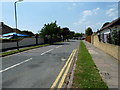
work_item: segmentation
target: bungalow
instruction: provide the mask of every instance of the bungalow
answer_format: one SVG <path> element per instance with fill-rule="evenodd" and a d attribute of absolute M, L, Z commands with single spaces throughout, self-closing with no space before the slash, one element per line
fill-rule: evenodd
<path fill-rule="evenodd" d="M 2 22 L 0 22 L 0 35 L 1 35 L 13 32 L 13 29 L 10 27 L 6 25 Z"/>
<path fill-rule="evenodd" d="M 120 33 L 120 16 L 119 18 L 109 23 L 103 25 L 103 27 L 99 30 L 98 30 L 97 34 L 98 32 L 99 39 L 100 41 L 105 43 L 109 43 L 110 39 L 112 40 L 113 32 L 116 31 L 118 33 Z M 117 38 L 119 38 L 118 36 Z"/>

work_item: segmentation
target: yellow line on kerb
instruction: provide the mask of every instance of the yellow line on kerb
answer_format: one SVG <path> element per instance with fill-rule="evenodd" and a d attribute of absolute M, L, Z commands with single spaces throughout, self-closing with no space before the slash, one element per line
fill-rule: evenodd
<path fill-rule="evenodd" d="M 68 65 L 68 66 L 60 82 L 58 86 L 58 88 L 62 88 L 62 86 L 64 82 L 68 72 L 72 62 L 74 58 L 74 56 L 77 50 L 75 50 L 75 51 L 69 64 Z"/>
<path fill-rule="evenodd" d="M 55 88 L 55 87 L 58 82 L 58 81 L 60 78 L 63 72 L 66 67 L 72 56 L 75 51 L 76 50 L 73 50 L 67 61 L 64 66 L 61 70 L 59 74 L 51 87 L 51 88 Z"/>

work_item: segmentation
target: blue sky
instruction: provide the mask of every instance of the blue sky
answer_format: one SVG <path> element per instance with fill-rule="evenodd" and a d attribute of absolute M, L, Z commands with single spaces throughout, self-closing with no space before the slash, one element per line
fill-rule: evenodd
<path fill-rule="evenodd" d="M 35 33 L 36 33 L 41 30 L 45 23 L 46 24 L 52 22 L 53 22 L 56 20 L 58 25 L 62 27 L 69 27 L 70 30 L 77 32 L 84 32 L 87 27 L 90 27 L 94 30 L 92 31 L 97 31 L 97 29 L 100 29 L 103 23 L 104 24 L 106 22 L 111 21 L 117 18 L 118 16 L 118 3 L 116 2 L 26 2 L 22 1 L 24 2 L 18 2 L 17 5 L 18 24 L 18 28 L 21 30 L 29 30 Z M 15 27 L 14 14 L 14 2 L 2 2 L 2 21 L 9 26 L 14 28 Z"/>

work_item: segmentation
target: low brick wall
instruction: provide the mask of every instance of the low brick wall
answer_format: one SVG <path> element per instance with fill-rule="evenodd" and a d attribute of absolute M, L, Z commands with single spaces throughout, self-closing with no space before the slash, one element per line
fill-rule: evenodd
<path fill-rule="evenodd" d="M 91 41 L 93 42 L 91 42 L 93 45 L 107 53 L 120 61 L 120 46 L 115 45 L 106 43 L 100 42 L 97 35 L 93 35 L 95 36 L 92 36 Z"/>

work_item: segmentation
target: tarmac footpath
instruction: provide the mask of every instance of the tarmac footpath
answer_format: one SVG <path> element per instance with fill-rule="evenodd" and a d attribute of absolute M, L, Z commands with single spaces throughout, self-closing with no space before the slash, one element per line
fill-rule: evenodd
<path fill-rule="evenodd" d="M 85 41 L 84 42 L 86 46 L 86 47 L 91 55 L 93 60 L 97 67 L 102 78 L 107 85 L 109 89 L 114 89 L 112 88 L 116 89 L 120 89 L 120 76 L 118 74 L 118 70 L 119 72 L 118 68 L 120 68 L 117 66 L 120 66 L 120 62 L 116 59 L 113 57 L 109 55 L 103 51 L 97 48 L 91 44 Z"/>

